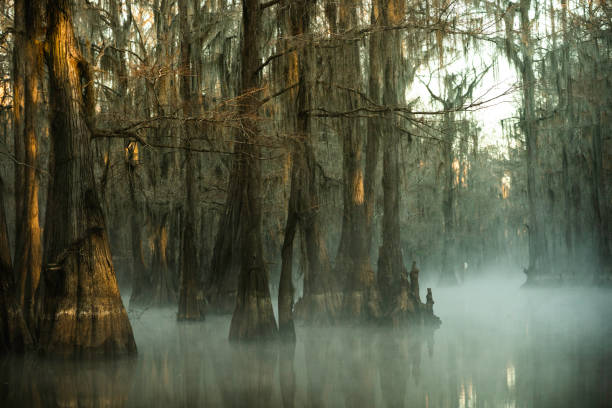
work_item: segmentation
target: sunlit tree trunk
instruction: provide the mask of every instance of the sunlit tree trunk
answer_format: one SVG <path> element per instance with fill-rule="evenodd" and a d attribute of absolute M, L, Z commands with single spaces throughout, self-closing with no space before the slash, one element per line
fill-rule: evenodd
<path fill-rule="evenodd" d="M 234 179 L 230 180 L 230 184 L 237 184 L 235 200 L 229 204 L 239 212 L 239 235 L 242 251 L 232 255 L 240 257 L 241 264 L 236 304 L 232 318 L 229 337 L 231 341 L 240 341 L 271 338 L 276 336 L 277 328 L 269 292 L 268 275 L 263 257 L 261 225 L 262 221 L 261 184 L 262 180 L 261 167 L 261 149 L 259 145 L 260 132 L 256 122 L 259 104 L 257 96 L 261 84 L 258 69 L 261 58 L 259 47 L 262 28 L 261 17 L 262 10 L 258 0 L 242 0 L 242 19 L 241 72 L 242 102 L 240 106 L 241 122 L 241 129 L 238 135 L 238 142 L 235 146 Z"/>
<path fill-rule="evenodd" d="M 17 164 L 16 180 L 20 185 L 16 186 L 17 202 L 15 268 L 15 273 L 19 281 L 19 300 L 28 324 L 32 326 L 35 319 L 35 293 L 39 282 L 42 259 L 41 232 L 39 222 L 38 194 L 39 190 L 38 171 L 38 131 L 40 127 L 37 120 L 41 98 L 39 86 L 42 73 L 42 37 L 43 33 L 42 5 L 39 0 L 24 1 L 18 0 L 15 6 L 17 11 L 23 8 L 23 25 L 17 29 L 21 32 L 17 37 L 24 37 L 16 42 L 15 54 L 23 54 L 14 58 L 23 62 L 24 85 L 23 92 L 23 129 L 18 125 L 15 129 L 23 133 L 15 135 L 15 146 L 23 150 L 15 155 L 24 159 Z"/>
<path fill-rule="evenodd" d="M 95 103 L 92 74 L 88 63 L 82 58 L 73 30 L 70 0 L 59 0 L 47 5 L 47 39 L 48 45 L 47 62 L 49 74 L 50 132 L 52 142 L 52 159 L 45 233 L 45 267 L 41 287 L 42 314 L 40 319 L 39 340 L 42 351 L 52 354 L 75 355 L 101 354 L 106 355 L 132 354 L 137 351 L 130 323 L 119 293 L 109 247 L 105 223 L 95 184 L 90 143 Z"/>

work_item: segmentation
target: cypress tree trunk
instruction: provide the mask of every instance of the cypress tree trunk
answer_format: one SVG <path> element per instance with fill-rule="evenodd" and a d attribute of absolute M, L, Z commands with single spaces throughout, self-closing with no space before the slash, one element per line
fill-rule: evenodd
<path fill-rule="evenodd" d="M 136 146 L 136 142 L 132 142 L 127 146 L 128 158 L 126 164 L 128 175 L 128 184 L 132 214 L 130 218 L 130 238 L 132 254 L 132 290 L 130 295 L 129 308 L 147 306 L 151 303 L 152 293 L 151 282 L 144 259 L 144 255 L 142 245 L 142 225 L 141 207 L 138 202 L 136 195 L 136 181 L 138 162 L 132 159 Z"/>
<path fill-rule="evenodd" d="M 344 206 L 341 239 L 336 260 L 336 276 L 346 278 L 343 306 L 343 311 L 347 319 L 366 320 L 379 318 L 381 314 L 378 291 L 374 272 L 371 266 L 368 246 L 366 209 L 364 191 L 364 174 L 362 168 L 363 140 L 359 130 L 359 123 L 356 119 L 341 120 L 339 131 L 342 143 L 343 161 L 343 200 Z M 342 52 L 337 52 L 335 64 L 337 68 L 332 77 L 331 81 L 350 88 L 359 83 L 360 66 L 358 44 L 351 42 L 342 46 Z M 342 34 L 356 25 L 357 16 L 355 6 L 347 0 L 342 0 L 339 5 L 337 30 L 335 34 Z M 355 108 L 358 103 L 352 95 L 343 101 L 342 108 L 349 110 Z M 334 31 L 335 21 L 330 24 Z M 329 16 L 337 14 L 328 12 Z M 337 72 L 343 73 L 340 77 Z"/>
<path fill-rule="evenodd" d="M 292 158 L 291 185 L 291 189 L 288 207 L 288 212 L 284 235 L 284 239 L 281 254 L 282 261 L 279 287 L 278 302 L 279 333 L 283 339 L 295 341 L 295 331 L 293 319 L 294 293 L 294 289 L 292 281 L 293 245 L 295 235 L 298 223 L 298 191 L 297 180 L 298 175 L 295 169 L 295 158 Z M 294 149 L 294 154 L 299 153 Z"/>
<path fill-rule="evenodd" d="M 378 165 L 382 122 L 379 117 L 375 116 L 367 119 L 367 132 L 365 173 L 364 188 L 367 222 L 367 227 L 366 234 L 368 242 L 368 250 L 370 250 L 372 245 L 373 227 L 376 196 L 376 173 Z M 382 50 L 384 35 L 380 30 L 374 30 L 369 37 L 369 63 L 368 96 L 371 100 L 382 105 L 383 72 L 382 74 Z M 372 26 L 379 28 L 383 23 L 382 19 L 381 0 L 372 0 L 371 18 L 370 22 Z"/>
<path fill-rule="evenodd" d="M 12 267 L 4 199 L 4 186 L 3 181 L 0 177 L 0 354 L 11 351 L 15 351 L 19 352 L 23 351 L 32 345 L 32 340 L 16 295 L 16 287 Z"/>
<path fill-rule="evenodd" d="M 47 30 L 50 116 L 53 160 L 52 164 L 45 233 L 45 267 L 41 289 L 42 315 L 40 321 L 39 341 L 42 351 L 50 354 L 79 355 L 99 354 L 110 355 L 134 354 L 136 350 L 132 329 L 119 293 L 110 252 L 105 222 L 95 186 L 92 155 L 90 148 L 91 129 L 95 103 L 91 73 L 88 64 L 81 56 L 73 30 L 70 0 L 59 0 L 47 5 Z"/>
<path fill-rule="evenodd" d="M 537 132 L 535 120 L 535 75 L 533 69 L 533 63 L 532 48 L 530 32 L 531 22 L 529 18 L 529 11 L 531 0 L 520 0 L 520 22 L 522 41 L 526 41 L 527 50 L 524 54 L 521 68 L 523 99 L 523 128 L 525 133 L 527 158 L 526 162 L 527 168 L 528 219 L 529 223 L 529 257 L 528 282 L 532 282 L 540 275 L 547 272 L 543 261 L 546 257 L 546 243 L 543 229 L 538 216 L 537 206 L 536 187 L 537 143 Z"/>
<path fill-rule="evenodd" d="M 298 80 L 295 111 L 296 140 L 293 145 L 292 161 L 291 194 L 289 203 L 285 243 L 292 246 L 295 227 L 291 223 L 298 223 L 302 229 L 306 250 L 307 266 L 304 276 L 304 287 L 303 296 L 296 308 L 296 313 L 306 321 L 326 324 L 335 321 L 340 304 L 339 294 L 335 293 L 332 281 L 331 270 L 327 249 L 320 229 L 319 212 L 319 190 L 316 180 L 316 164 L 309 118 L 306 112 L 309 108 L 312 95 L 309 77 L 311 56 L 311 49 L 306 46 L 295 53 L 295 58 L 290 59 L 290 77 Z M 303 44 L 310 32 L 310 24 L 311 14 L 315 4 L 314 0 L 301 0 L 293 3 L 289 11 L 290 31 L 297 44 Z M 283 255 L 288 254 L 288 259 L 283 258 L 283 272 L 286 265 L 290 269 L 292 259 L 290 249 L 283 245 Z M 288 288 L 289 278 L 281 274 L 281 288 Z M 279 308 L 279 330 L 281 327 L 281 317 Z"/>
<path fill-rule="evenodd" d="M 401 245 L 400 222 L 400 185 L 399 152 L 400 139 L 393 115 L 387 113 L 381 126 L 383 133 L 383 201 L 384 209 L 382 227 L 382 245 L 379 250 L 378 269 L 378 285 L 381 296 L 381 307 L 386 320 L 397 326 L 408 319 L 415 318 L 423 307 L 419 300 L 418 271 L 413 263 L 410 283 L 403 259 Z M 396 60 L 401 48 L 401 43 L 398 31 L 392 31 L 384 34 L 380 42 L 382 61 L 382 101 L 385 106 L 398 106 L 402 98 L 403 86 L 401 65 Z M 380 13 L 379 20 L 383 27 L 400 24 L 404 15 L 404 3 L 398 0 L 379 0 Z"/>
<path fill-rule="evenodd" d="M 400 236 L 399 201 L 399 135 L 394 125 L 394 118 L 392 114 L 386 114 L 381 125 L 383 132 L 383 178 L 384 208 L 382 228 L 382 237 L 383 241 L 379 251 L 378 268 L 378 284 L 381 295 L 381 305 L 384 314 L 389 313 L 401 286 L 407 286 L 407 271 L 403 264 Z M 399 35 L 396 30 L 384 34 L 381 40 L 380 47 L 382 51 L 382 76 L 383 88 L 382 101 L 385 106 L 397 106 L 399 102 L 398 93 L 396 88 L 400 86 L 399 67 L 395 60 L 400 49 Z M 394 0 L 379 0 L 380 14 L 379 18 L 381 26 L 385 27 L 400 22 L 403 16 L 398 16 L 392 13 L 401 5 Z"/>
<path fill-rule="evenodd" d="M 261 16 L 262 10 L 258 0 L 243 0 L 242 20 L 241 71 L 242 103 L 240 104 L 241 128 L 235 148 L 234 179 L 229 182 L 238 186 L 232 192 L 237 192 L 234 202 L 230 203 L 239 214 L 239 235 L 242 251 L 239 253 L 241 264 L 236 303 L 231 323 L 229 337 L 231 341 L 239 341 L 272 338 L 276 336 L 277 328 L 269 292 L 268 275 L 263 258 L 261 226 L 262 220 L 261 197 L 261 149 L 258 144 L 259 140 L 259 130 L 256 122 L 259 103 L 257 95 L 260 84 L 258 69 L 261 58 L 260 54 Z"/>
<path fill-rule="evenodd" d="M 165 204 L 155 205 L 151 212 L 150 217 L 150 221 L 152 228 L 153 252 L 151 262 L 151 276 L 152 296 L 150 300 L 150 304 L 157 307 L 175 307 L 177 300 L 176 286 L 169 265 L 169 220 L 171 209 L 166 208 Z"/>
<path fill-rule="evenodd" d="M 24 85 L 23 92 L 23 129 L 18 125 L 15 129 L 23 133 L 15 135 L 15 144 L 21 151 L 15 155 L 23 159 L 17 166 L 16 181 L 20 183 L 16 190 L 17 202 L 15 268 L 15 273 L 19 281 L 19 301 L 28 324 L 32 327 L 35 317 L 35 293 L 39 282 L 42 259 L 41 232 L 39 222 L 38 196 L 39 186 L 37 171 L 38 143 L 37 130 L 37 119 L 40 101 L 40 93 L 39 86 L 42 73 L 42 49 L 40 41 L 42 34 L 42 6 L 39 0 L 24 1 L 18 0 L 15 5 L 17 15 L 23 10 L 23 25 L 17 29 L 24 32 L 17 37 L 24 37 L 16 42 L 15 54 L 24 54 L 15 58 L 23 62 Z M 21 15 L 16 17 L 21 21 Z"/>
<path fill-rule="evenodd" d="M 239 231 L 240 218 L 237 206 L 240 199 L 237 183 L 232 183 L 238 176 L 237 156 L 235 158 L 230 177 L 230 182 L 228 188 L 228 194 L 225 205 L 225 209 L 219 221 L 211 265 L 211 272 L 206 291 L 210 309 L 217 313 L 226 314 L 231 313 L 235 305 L 240 269 L 240 258 L 236 255 L 242 252 Z"/>
<path fill-rule="evenodd" d="M 198 274 L 198 265 L 195 230 L 195 198 L 193 193 L 195 166 L 193 155 L 190 150 L 191 144 L 191 129 L 187 121 L 183 125 L 185 142 L 187 147 L 185 155 L 185 180 L 186 198 L 183 225 L 180 289 L 177 320 L 203 320 L 205 316 L 204 297 L 200 278 Z M 180 90 L 183 106 L 183 114 L 186 118 L 192 115 L 192 95 L 190 83 L 192 70 L 191 65 L 191 37 L 186 2 L 179 2 L 179 11 L 181 67 Z"/>

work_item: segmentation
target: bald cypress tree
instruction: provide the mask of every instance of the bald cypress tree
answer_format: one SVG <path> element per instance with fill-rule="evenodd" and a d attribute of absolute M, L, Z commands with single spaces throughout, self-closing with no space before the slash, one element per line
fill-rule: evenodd
<path fill-rule="evenodd" d="M 95 184 L 90 140 L 93 126 L 94 105 L 93 78 L 88 62 L 82 57 L 73 29 L 71 4 L 69 0 L 59 0 L 47 3 L 47 63 L 49 75 L 50 132 L 52 143 L 52 163 L 50 167 L 50 182 L 45 232 L 44 272 L 40 292 L 42 311 L 39 324 L 39 340 L 42 351 L 49 354 L 76 355 L 102 354 L 107 355 L 133 354 L 137 351 L 130 323 L 119 293 L 109 246 L 105 221 Z"/>
<path fill-rule="evenodd" d="M 235 307 L 231 323 L 229 337 L 231 341 L 239 341 L 270 338 L 277 336 L 277 328 L 269 292 L 269 280 L 263 256 L 261 225 L 262 219 L 261 185 L 262 181 L 261 164 L 260 130 L 257 123 L 258 110 L 260 102 L 257 96 L 261 88 L 259 67 L 261 56 L 260 52 L 261 30 L 261 15 L 263 11 L 258 0 L 242 0 L 241 86 L 241 95 L 240 111 L 241 125 L 235 149 L 234 166 L 230 183 L 229 211 L 236 211 L 239 215 L 237 219 L 241 252 L 233 255 L 240 257 L 240 272 Z"/>

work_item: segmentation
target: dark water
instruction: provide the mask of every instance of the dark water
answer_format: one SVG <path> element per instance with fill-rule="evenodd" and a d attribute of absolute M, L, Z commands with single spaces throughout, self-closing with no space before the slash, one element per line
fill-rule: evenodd
<path fill-rule="evenodd" d="M 518 281 L 473 283 L 457 289 L 434 289 L 436 311 L 443 321 L 442 327 L 433 333 L 414 330 L 401 332 L 360 328 L 298 328 L 296 348 L 277 346 L 231 346 L 227 341 L 229 318 L 210 318 L 203 324 L 177 324 L 174 319 L 174 311 L 151 311 L 131 316 L 140 353 L 136 359 L 111 362 L 53 362 L 29 357 L 6 360 L 1 363 L 0 406 L 121 407 L 277 406 L 420 407 L 612 407 L 612 291 L 595 289 L 520 290 Z"/>

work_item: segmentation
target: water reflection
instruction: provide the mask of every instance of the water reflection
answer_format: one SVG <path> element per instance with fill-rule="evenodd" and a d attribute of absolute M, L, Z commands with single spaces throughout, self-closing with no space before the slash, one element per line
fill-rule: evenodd
<path fill-rule="evenodd" d="M 11 358 L 0 361 L 0 403 L 2 407 L 22 406 L 33 407 L 59 406 L 82 407 L 242 407 L 337 407 L 549 407 L 612 406 L 612 326 L 608 315 L 612 302 L 607 292 L 591 291 L 532 293 L 504 290 L 488 297 L 483 289 L 472 292 L 464 288 L 457 291 L 439 291 L 441 300 L 437 306 L 444 323 L 438 331 L 361 328 L 322 328 L 297 326 L 297 344 L 251 345 L 230 345 L 227 340 L 229 318 L 211 317 L 204 323 L 176 323 L 173 310 L 148 311 L 133 322 L 139 346 L 139 355 L 136 359 L 86 362 L 45 360 L 32 357 Z M 466 296 L 478 292 L 480 297 Z"/>

